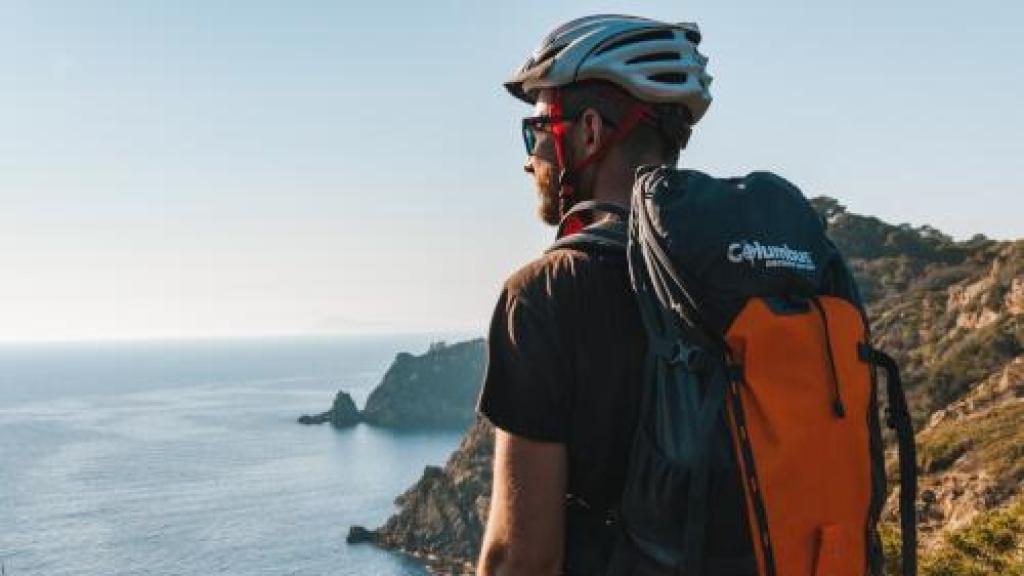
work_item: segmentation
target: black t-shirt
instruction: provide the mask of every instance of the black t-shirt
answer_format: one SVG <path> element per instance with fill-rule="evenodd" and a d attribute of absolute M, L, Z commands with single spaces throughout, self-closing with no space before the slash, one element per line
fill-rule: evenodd
<path fill-rule="evenodd" d="M 488 366 L 478 408 L 494 425 L 513 434 L 540 441 L 559 442 L 567 445 L 569 464 L 568 492 L 597 509 L 607 509 L 616 503 L 623 488 L 628 456 L 636 420 L 645 347 L 645 335 L 629 281 L 625 254 L 557 249 L 524 266 L 506 281 L 493 315 L 488 337 Z"/>

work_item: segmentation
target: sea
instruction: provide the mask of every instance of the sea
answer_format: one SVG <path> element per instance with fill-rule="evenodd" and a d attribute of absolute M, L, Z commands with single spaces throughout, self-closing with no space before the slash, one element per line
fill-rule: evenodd
<path fill-rule="evenodd" d="M 0 565 L 5 576 L 140 576 L 259 575 L 418 576 L 427 574 L 414 559 L 365 545 L 349 545 L 344 541 L 350 525 L 379 526 L 395 511 L 394 498 L 414 483 L 428 464 L 442 465 L 460 440 L 461 432 L 399 432 L 362 425 L 346 430 L 296 424 L 298 415 L 328 410 L 337 390 L 345 389 L 360 407 L 399 351 L 422 353 L 436 335 L 265 338 L 260 339 L 24 344 L 0 344 Z"/>

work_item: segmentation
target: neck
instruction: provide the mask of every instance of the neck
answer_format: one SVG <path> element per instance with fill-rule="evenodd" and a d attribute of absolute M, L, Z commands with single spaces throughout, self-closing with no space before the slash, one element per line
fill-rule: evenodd
<path fill-rule="evenodd" d="M 629 206 L 632 187 L 632 178 L 619 177 L 621 178 L 600 178 L 595 183 L 592 197 L 596 200 L 603 202 L 607 202 L 627 207 Z"/>
<path fill-rule="evenodd" d="M 593 191 L 592 198 L 599 201 L 617 204 L 628 209 L 630 205 L 636 170 L 639 165 L 660 163 L 658 159 L 651 157 L 635 164 L 624 167 L 620 164 L 614 167 L 612 161 L 600 167 L 593 183 Z"/>

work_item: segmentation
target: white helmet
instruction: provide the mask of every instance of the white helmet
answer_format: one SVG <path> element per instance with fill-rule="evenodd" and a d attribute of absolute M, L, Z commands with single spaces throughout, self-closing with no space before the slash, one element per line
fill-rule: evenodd
<path fill-rule="evenodd" d="M 593 15 L 574 20 L 560 26 L 547 36 L 536 51 L 505 85 L 513 95 L 529 103 L 534 103 L 539 89 L 561 87 L 585 80 L 605 80 L 620 86 L 640 101 L 655 104 L 674 104 L 686 106 L 694 125 L 704 115 L 712 99 L 708 88 L 713 78 L 704 70 L 708 59 L 696 49 L 702 37 L 696 24 L 688 23 L 673 24 L 624 15 Z"/>

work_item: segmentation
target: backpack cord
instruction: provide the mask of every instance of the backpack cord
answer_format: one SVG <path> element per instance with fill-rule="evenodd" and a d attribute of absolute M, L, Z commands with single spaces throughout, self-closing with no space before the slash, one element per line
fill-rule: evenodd
<path fill-rule="evenodd" d="M 835 366 L 834 357 L 831 341 L 831 336 L 829 328 L 827 315 L 817 295 L 810 298 L 820 318 L 824 332 L 825 347 L 828 364 L 830 370 L 833 395 L 833 411 L 837 418 L 845 418 L 845 407 L 841 395 L 839 381 Z"/>
<path fill-rule="evenodd" d="M 645 203 L 644 195 L 634 193 L 632 203 L 631 226 L 635 226 L 638 250 L 646 264 L 648 275 L 654 283 L 654 290 L 660 301 L 666 305 L 661 308 L 668 310 L 672 310 L 686 321 L 691 335 L 701 343 L 727 354 L 728 346 L 723 338 L 707 328 L 694 299 L 683 287 L 694 286 L 694 282 L 684 282 L 683 273 L 673 263 L 653 231 L 654 225 Z M 665 313 L 666 329 L 674 324 L 672 316 Z M 673 298 L 674 293 L 678 293 L 680 298 Z M 637 274 L 633 274 L 635 287 Z M 630 264 L 631 273 L 634 265 Z M 668 279 L 662 276 L 667 275 Z"/>

